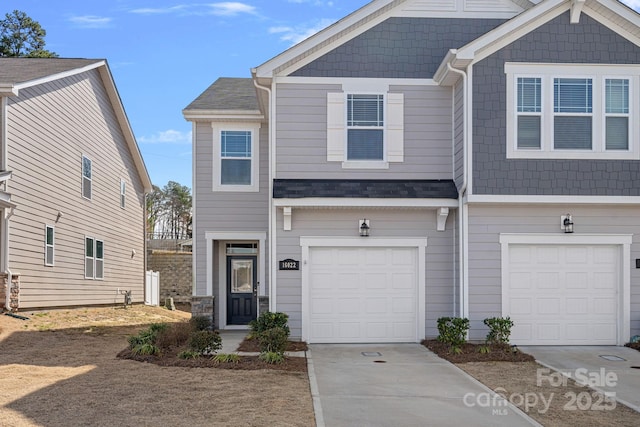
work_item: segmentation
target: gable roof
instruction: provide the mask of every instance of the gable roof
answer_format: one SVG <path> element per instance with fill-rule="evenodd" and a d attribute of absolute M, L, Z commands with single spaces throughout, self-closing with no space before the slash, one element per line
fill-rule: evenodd
<path fill-rule="evenodd" d="M 134 162 L 145 192 L 151 192 L 152 185 L 148 172 L 129 122 L 110 70 L 106 60 L 96 59 L 41 58 L 21 58 L 5 57 L 0 59 L 0 95 L 9 97 L 18 96 L 21 89 L 34 86 L 92 70 L 97 69 L 104 85 Z"/>
<path fill-rule="evenodd" d="M 219 78 L 202 93 L 182 111 L 186 119 L 206 118 L 255 119 L 262 119 L 255 87 L 252 78 Z"/>

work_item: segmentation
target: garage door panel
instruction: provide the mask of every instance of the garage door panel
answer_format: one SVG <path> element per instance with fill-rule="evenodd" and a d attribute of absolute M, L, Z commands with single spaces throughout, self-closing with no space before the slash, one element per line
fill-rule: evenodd
<path fill-rule="evenodd" d="M 615 345 L 617 340 L 620 251 L 614 245 L 510 245 L 509 250 L 509 281 L 506 285 L 506 313 L 514 321 L 512 343 L 526 345 Z M 527 252 L 532 256 L 527 262 L 522 258 Z M 511 259 L 515 253 L 515 262 Z"/>
<path fill-rule="evenodd" d="M 309 260 L 321 259 L 323 262 L 330 258 L 335 261 L 334 265 L 309 263 L 309 317 L 310 324 L 308 341 L 314 343 L 329 342 L 399 342 L 416 341 L 417 335 L 417 248 L 315 248 L 311 247 Z M 315 257 L 316 251 L 322 252 L 322 257 Z"/>

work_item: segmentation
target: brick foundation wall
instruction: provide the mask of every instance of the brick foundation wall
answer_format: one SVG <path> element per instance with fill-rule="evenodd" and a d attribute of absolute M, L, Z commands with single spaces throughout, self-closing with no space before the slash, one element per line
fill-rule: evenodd
<path fill-rule="evenodd" d="M 147 265 L 147 270 L 159 271 L 159 297 L 161 304 L 167 298 L 171 297 L 177 303 L 186 303 L 191 302 L 192 296 L 192 253 L 170 252 L 163 252 L 153 251 L 148 254 Z"/>

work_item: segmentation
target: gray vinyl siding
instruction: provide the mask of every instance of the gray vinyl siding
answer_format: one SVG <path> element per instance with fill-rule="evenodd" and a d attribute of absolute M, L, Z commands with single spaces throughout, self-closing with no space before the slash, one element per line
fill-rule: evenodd
<path fill-rule="evenodd" d="M 482 322 L 485 317 L 501 316 L 501 246 L 499 242 L 500 233 L 560 233 L 560 216 L 567 213 L 566 205 L 527 206 L 519 205 L 482 206 L 470 205 L 469 210 L 469 313 L 471 324 L 470 338 L 474 340 L 484 339 L 487 331 Z M 640 207 L 604 206 L 594 206 L 572 206 L 570 212 L 574 218 L 576 234 L 634 234 L 631 249 L 631 335 L 640 334 L 640 269 L 636 269 L 633 260 L 640 258 Z"/>
<path fill-rule="evenodd" d="M 464 100 L 464 91 L 466 89 L 462 80 L 459 80 L 457 84 L 454 87 L 453 124 L 453 138 L 454 146 L 453 150 L 454 164 L 454 179 L 457 187 L 461 188 L 464 178 L 464 122 L 465 115 Z"/>
<path fill-rule="evenodd" d="M 339 210 L 319 209 L 308 210 L 302 209 L 292 209 L 292 231 L 283 231 L 282 209 L 278 209 L 277 216 L 277 259 L 290 258 L 303 261 L 301 257 L 300 236 L 326 236 L 357 237 L 358 231 L 356 227 L 358 220 L 365 217 L 371 221 L 372 237 L 414 237 L 422 235 L 427 237 L 426 260 L 426 337 L 437 337 L 436 321 L 438 317 L 453 315 L 453 250 L 454 246 L 453 215 L 448 216 L 446 231 L 440 232 L 436 231 L 436 210 L 379 210 L 343 209 Z M 277 271 L 277 310 L 288 313 L 292 337 L 301 338 L 302 278 L 301 271 Z"/>
<path fill-rule="evenodd" d="M 194 209 L 196 257 L 195 270 L 196 284 L 195 295 L 206 296 L 206 272 L 207 258 L 205 232 L 268 232 L 268 191 L 269 187 L 268 164 L 269 160 L 268 145 L 268 126 L 264 122 L 260 129 L 259 152 L 259 192 L 242 192 L 212 191 L 214 167 L 213 162 L 213 130 L 210 122 L 195 122 L 195 130 L 197 139 L 193 148 L 195 163 L 193 168 L 194 178 L 195 209 Z M 215 280 L 213 294 L 217 296 L 217 269 L 213 274 Z"/>
<path fill-rule="evenodd" d="M 640 64 L 640 48 L 583 13 L 578 24 L 570 24 L 567 12 L 519 39 L 475 65 L 473 71 L 473 194 L 564 195 L 591 195 L 640 196 L 640 162 L 633 160 L 563 160 L 533 159 L 506 159 L 506 77 L 504 71 L 504 62 L 559 63 Z"/>
<path fill-rule="evenodd" d="M 497 19 L 441 18 L 421 18 L 396 17 L 388 19 L 292 73 L 291 76 L 323 77 L 424 78 L 432 78 L 449 49 L 462 47 L 469 42 L 500 25 L 505 20 Z"/>
<path fill-rule="evenodd" d="M 12 178 L 6 183 L 17 208 L 10 219 L 9 266 L 13 274 L 21 274 L 20 308 L 26 308 L 120 303 L 124 300 L 117 290 L 131 290 L 134 303 L 144 299 L 144 204 L 143 185 L 98 71 L 94 70 L 22 90 L 18 97 L 8 99 L 8 169 L 12 171 Z M 89 280 L 84 278 L 84 236 L 104 241 L 104 280 Z M 92 200 L 83 199 L 81 174 L 82 154 L 92 159 Z M 45 225 L 55 226 L 55 266 L 44 266 Z M 120 179 L 126 181 L 126 209 L 120 207 Z M 58 211 L 63 216 L 56 221 Z"/>
<path fill-rule="evenodd" d="M 342 92 L 341 85 L 313 84 L 278 84 L 277 90 L 276 105 L 277 126 L 276 131 L 276 177 L 282 179 L 339 179 L 343 178 L 358 179 L 452 179 L 452 160 L 451 137 L 452 128 L 451 109 L 451 89 L 435 86 L 404 86 L 390 85 L 390 92 L 404 93 L 404 163 L 389 163 L 389 168 L 384 170 L 342 169 L 342 162 L 327 162 L 327 92 Z"/>

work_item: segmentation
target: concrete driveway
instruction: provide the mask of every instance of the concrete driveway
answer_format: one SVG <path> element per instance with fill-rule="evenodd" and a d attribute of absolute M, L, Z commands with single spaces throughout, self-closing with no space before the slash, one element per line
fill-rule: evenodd
<path fill-rule="evenodd" d="M 439 358 L 419 344 L 377 344 L 365 345 L 315 344 L 310 346 L 311 363 L 309 372 L 318 427 L 361 426 L 454 426 L 475 425 L 508 426 L 529 426 L 538 424 L 502 400 L 492 401 L 494 394 L 484 386 L 448 362 Z"/>
<path fill-rule="evenodd" d="M 571 376 L 572 378 L 589 382 L 598 390 L 603 392 L 614 393 L 616 400 L 640 412 L 640 352 L 626 347 L 606 346 L 528 346 L 519 348 L 523 351 L 535 357 L 538 362 L 553 369 Z"/>

